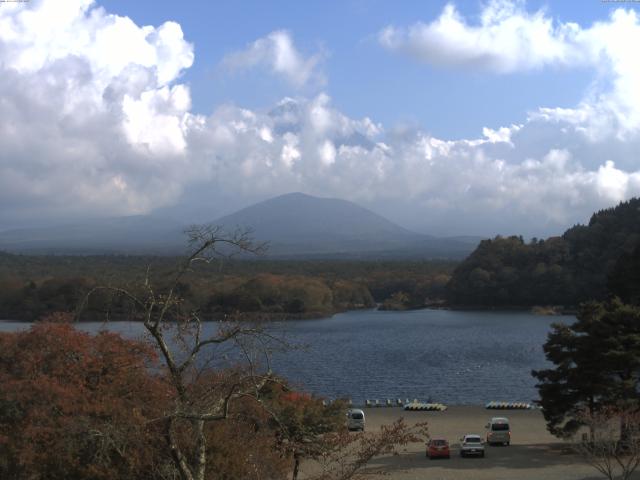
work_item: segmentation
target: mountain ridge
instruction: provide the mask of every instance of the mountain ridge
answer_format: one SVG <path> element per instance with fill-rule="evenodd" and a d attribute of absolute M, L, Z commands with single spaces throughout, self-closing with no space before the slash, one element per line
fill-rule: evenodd
<path fill-rule="evenodd" d="M 377 253 L 384 258 L 461 258 L 470 253 L 477 242 L 464 238 L 440 238 L 413 232 L 358 204 L 342 199 L 317 197 L 298 192 L 294 192 L 267 199 L 211 221 L 229 233 L 237 229 L 251 229 L 254 240 L 269 243 L 268 257 L 278 258 L 330 257 L 345 258 L 375 257 Z M 12 230 L 0 232 L 0 249 L 20 253 L 70 253 L 74 254 L 121 253 L 181 254 L 185 251 L 186 239 L 182 232 L 188 226 L 177 221 L 146 215 L 92 220 L 59 226 Z"/>

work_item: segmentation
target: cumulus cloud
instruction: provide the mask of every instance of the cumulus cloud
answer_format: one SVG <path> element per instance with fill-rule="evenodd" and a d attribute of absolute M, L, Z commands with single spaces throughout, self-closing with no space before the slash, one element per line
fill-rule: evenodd
<path fill-rule="evenodd" d="M 613 135 L 622 136 L 640 128 L 640 67 L 636 49 L 640 42 L 640 18 L 635 10 L 616 9 L 607 21 L 599 21 L 586 28 L 575 23 L 554 21 L 543 9 L 532 13 L 526 10 L 524 0 L 491 0 L 482 9 L 479 23 L 472 24 L 462 17 L 453 4 L 448 4 L 438 18 L 428 23 L 419 22 L 408 27 L 387 26 L 378 35 L 379 44 L 392 51 L 406 54 L 422 62 L 442 66 L 470 67 L 504 74 L 539 69 L 550 66 L 573 67 L 592 67 L 600 77 L 582 103 L 574 109 L 543 108 L 538 115 L 579 125 L 583 132 L 593 138 Z"/>
<path fill-rule="evenodd" d="M 378 38 L 381 44 L 388 49 L 405 53 L 427 63 L 456 66 L 474 66 L 504 73 L 538 68 L 551 64 L 582 61 L 582 57 L 574 42 L 581 28 L 573 23 L 556 25 L 543 11 L 528 13 L 524 8 L 524 1 L 492 0 L 483 8 L 478 25 L 471 25 L 460 15 L 454 4 L 447 4 L 438 18 L 429 23 L 419 22 L 407 28 L 388 26 L 379 33 Z"/>
<path fill-rule="evenodd" d="M 514 206 L 530 212 L 537 208 L 526 198 L 544 198 L 541 208 L 547 208 L 549 218 L 558 223 L 570 221 L 572 209 L 578 208 L 586 214 L 581 205 L 595 206 L 615 202 L 638 194 L 638 168 L 633 151 L 639 146 L 640 128 L 640 67 L 635 45 L 640 44 L 640 18 L 634 9 L 617 9 L 606 19 L 585 27 L 571 22 L 562 23 L 555 20 L 544 10 L 528 12 L 524 1 L 494 0 L 483 5 L 479 22 L 471 23 L 459 13 L 453 4 L 448 4 L 436 19 L 428 23 L 419 22 L 408 27 L 389 26 L 379 32 L 378 40 L 386 48 L 432 65 L 477 69 L 503 74 L 553 67 L 591 67 L 596 78 L 577 106 L 570 108 L 542 107 L 530 113 L 527 121 L 518 132 L 509 131 L 509 143 L 513 148 L 513 154 L 496 174 L 498 196 L 515 201 Z M 553 164 L 547 159 L 552 151 L 564 151 L 568 159 L 547 178 Z M 507 140 L 507 130 L 484 131 L 486 137 L 495 141 Z M 561 194 L 545 187 L 542 183 L 562 190 Z M 561 196 L 550 209 L 550 200 Z"/>
<path fill-rule="evenodd" d="M 407 28 L 388 26 L 378 34 L 379 42 L 388 49 L 405 53 L 425 62 L 442 65 L 471 66 L 493 70 L 503 73 L 539 68 L 549 64 L 581 61 L 580 55 L 573 43 L 580 27 L 571 23 L 554 26 L 553 21 L 541 11 L 530 14 L 523 9 L 524 2 L 514 2 L 502 0 L 493 0 L 484 7 L 478 25 L 471 25 L 462 17 L 453 4 L 448 4 L 437 19 L 429 23 L 417 23 Z"/>
<path fill-rule="evenodd" d="M 66 0 L 5 4 L 0 9 L 0 203 L 13 207 L 1 210 L 2 218 L 55 215 L 104 214 L 124 214 L 148 212 L 156 205 L 176 200 L 189 173 L 180 167 L 187 155 L 186 134 L 193 117 L 190 113 L 190 95 L 186 86 L 176 83 L 182 71 L 193 64 L 193 46 L 185 41 L 180 26 L 171 21 L 157 27 L 139 27 L 128 18 L 110 14 L 87 0 Z"/>
<path fill-rule="evenodd" d="M 543 118 L 530 118 L 526 123 L 493 130 L 485 127 L 482 137 L 452 141 L 436 138 L 420 130 L 384 129 L 367 118 L 357 120 L 347 117 L 334 107 L 326 93 L 311 99 L 285 99 L 270 111 L 261 113 L 230 106 L 220 108 L 209 117 L 198 134 L 200 147 L 210 157 L 217 155 L 216 174 L 225 181 L 220 187 L 236 190 L 240 197 L 254 195 L 263 197 L 298 190 L 323 196 L 336 196 L 367 204 L 396 218 L 406 211 L 405 221 L 415 224 L 419 217 L 442 232 L 453 229 L 463 232 L 467 228 L 483 229 L 484 233 L 497 231 L 520 232 L 560 231 L 576 221 L 584 221 L 592 211 L 640 193 L 640 171 L 636 166 L 621 168 L 617 163 L 627 150 L 640 147 L 640 139 L 595 144 L 569 123 L 550 122 Z M 464 225 L 451 225 L 454 218 Z M 624 150 L 615 149 L 618 142 Z"/>
<path fill-rule="evenodd" d="M 268 67 L 273 73 L 283 77 L 294 86 L 299 88 L 309 84 L 320 85 L 325 84 L 325 79 L 319 67 L 324 55 L 320 53 L 305 58 L 297 49 L 289 32 L 281 29 L 270 33 L 266 36 L 255 41 L 242 50 L 229 54 L 223 59 L 222 64 L 231 71 L 252 68 L 258 66 Z"/>
<path fill-rule="evenodd" d="M 192 114 L 189 87 L 180 82 L 180 74 L 194 62 L 192 45 L 185 40 L 180 26 L 170 21 L 157 27 L 137 25 L 128 18 L 113 15 L 89 1 L 32 1 L 27 4 L 4 4 L 0 10 L 0 222 L 29 217 L 36 219 L 143 213 L 181 201 L 187 191 L 198 203 L 225 201 L 227 211 L 250 200 L 296 191 L 355 200 L 408 224 L 433 227 L 433 232 L 510 233 L 544 228 L 555 232 L 586 218 L 591 211 L 640 193 L 640 173 L 635 159 L 640 147 L 640 135 L 634 123 L 637 105 L 632 86 L 638 65 L 615 40 L 605 48 L 598 39 L 606 34 L 635 35 L 638 21 L 633 12 L 619 10 L 609 19 L 580 32 L 590 39 L 594 49 L 605 53 L 613 88 L 592 93 L 573 109 L 546 108 L 532 113 L 523 124 L 484 129 L 478 138 L 454 140 L 436 138 L 419 129 L 386 128 L 368 117 L 353 119 L 334 106 L 328 93 L 285 99 L 263 112 L 219 104 L 210 116 Z M 279 31 L 251 45 L 234 61 L 251 66 L 263 52 L 269 67 L 291 77 L 293 85 L 309 84 L 316 71 L 318 62 L 300 55 L 287 35 Z M 542 13 L 531 16 L 558 38 L 558 26 L 550 25 Z M 507 22 L 504 8 L 491 22 Z M 511 15 L 524 15 L 516 3 Z M 559 47 L 558 59 L 570 55 Z"/>

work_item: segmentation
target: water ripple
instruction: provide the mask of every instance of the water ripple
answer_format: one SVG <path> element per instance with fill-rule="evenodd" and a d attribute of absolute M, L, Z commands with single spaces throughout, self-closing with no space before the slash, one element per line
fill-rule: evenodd
<path fill-rule="evenodd" d="M 537 398 L 534 379 L 530 375 L 531 370 L 547 366 L 542 349 L 551 323 L 558 319 L 517 312 L 460 312 L 436 310 L 422 310 L 407 312 L 386 312 L 370 311 L 350 312 L 320 320 L 283 322 L 273 327 L 291 341 L 309 345 L 309 349 L 285 352 L 275 356 L 273 364 L 276 372 L 288 378 L 298 387 L 329 398 L 347 397 L 362 403 L 365 399 L 408 398 L 431 399 L 451 404 L 480 404 L 491 400 L 530 401 Z M 569 323 L 574 319 L 566 316 L 563 321 Z"/>

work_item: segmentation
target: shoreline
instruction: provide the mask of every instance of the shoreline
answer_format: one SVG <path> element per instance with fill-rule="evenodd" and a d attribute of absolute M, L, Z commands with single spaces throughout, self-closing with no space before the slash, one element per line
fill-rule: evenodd
<path fill-rule="evenodd" d="M 499 312 L 530 313 L 541 316 L 575 316 L 578 309 L 574 307 L 552 306 L 493 306 L 473 305 L 469 306 L 453 305 L 438 302 L 416 307 L 397 309 L 381 308 L 382 304 L 378 304 L 374 307 L 347 308 L 324 312 L 315 311 L 302 313 L 248 312 L 239 312 L 242 321 L 259 321 L 274 322 L 283 321 L 318 320 L 331 318 L 336 315 L 343 313 L 367 311 L 394 312 L 398 313 L 425 310 L 444 310 L 466 312 L 472 311 L 485 312 Z M 40 319 L 0 319 L 0 322 L 35 323 Z M 234 314 L 220 314 L 202 322 L 215 322 L 224 321 L 225 317 L 229 317 Z M 141 322 L 141 320 L 116 318 L 105 321 L 112 322 Z M 81 319 L 74 323 L 102 322 L 105 320 L 93 319 Z"/>

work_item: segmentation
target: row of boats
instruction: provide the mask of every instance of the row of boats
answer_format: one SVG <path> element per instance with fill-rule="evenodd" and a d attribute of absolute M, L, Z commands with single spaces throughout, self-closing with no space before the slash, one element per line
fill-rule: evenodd
<path fill-rule="evenodd" d="M 447 409 L 446 405 L 440 403 L 426 402 L 420 402 L 415 398 L 412 402 L 408 399 L 404 400 L 397 398 L 396 400 L 386 399 L 383 403 L 376 399 L 374 400 L 365 400 L 365 408 L 386 407 L 400 407 L 410 411 L 443 411 Z"/>
<path fill-rule="evenodd" d="M 487 403 L 485 407 L 486 409 L 505 410 L 528 409 L 532 409 L 536 407 L 530 403 L 518 402 L 500 402 L 492 401 Z"/>
<path fill-rule="evenodd" d="M 367 408 L 384 407 L 400 407 L 410 411 L 443 411 L 447 409 L 447 406 L 441 403 L 427 402 L 419 402 L 416 398 L 411 402 L 408 398 L 404 401 L 399 398 L 394 401 L 390 399 L 386 399 L 386 401 L 372 400 L 367 399 L 364 406 Z M 485 406 L 486 409 L 499 410 L 518 410 L 516 409 L 526 410 L 536 408 L 531 403 L 521 402 L 510 402 L 490 401 Z"/>

